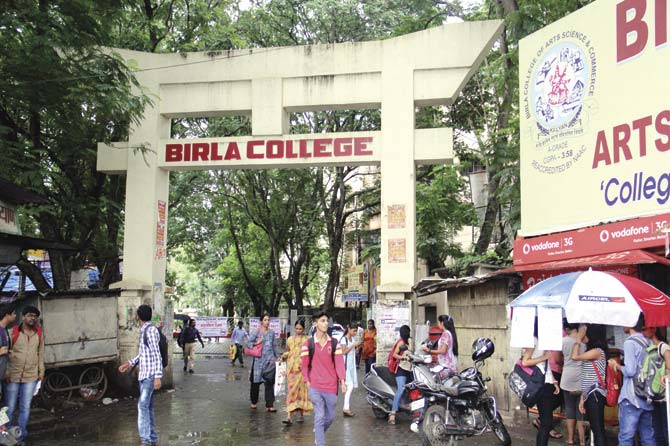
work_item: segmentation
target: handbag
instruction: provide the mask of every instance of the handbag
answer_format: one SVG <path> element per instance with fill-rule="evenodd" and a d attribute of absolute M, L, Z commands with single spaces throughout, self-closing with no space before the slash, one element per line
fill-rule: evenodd
<path fill-rule="evenodd" d="M 249 356 L 258 358 L 261 357 L 262 353 L 263 343 L 258 343 L 260 344 L 256 344 L 251 347 L 245 347 L 245 349 L 244 353 Z"/>
<path fill-rule="evenodd" d="M 284 396 L 286 393 L 285 385 L 286 381 L 287 367 L 286 362 L 279 362 L 276 366 L 274 381 L 274 393 L 275 397 Z"/>
<path fill-rule="evenodd" d="M 274 382 L 276 372 L 276 368 L 275 363 L 273 360 L 266 365 L 261 374 L 261 376 L 264 382 L 268 383 L 269 382 Z"/>
<path fill-rule="evenodd" d="M 394 346 L 389 353 L 388 358 L 388 367 L 389 371 L 393 374 L 396 374 L 399 365 L 400 359 L 398 359 L 393 356 L 398 344 L 401 341 L 397 341 L 394 345 Z"/>
<path fill-rule="evenodd" d="M 594 361 L 591 362 L 601 387 L 606 390 L 606 405 L 610 407 L 617 406 L 622 384 L 622 376 L 621 372 L 616 372 L 612 370 L 606 370 L 606 378 L 604 383 Z"/>
<path fill-rule="evenodd" d="M 509 387 L 521 400 L 524 405 L 531 407 L 537 404 L 541 397 L 545 381 L 545 376 L 539 367 L 535 366 L 531 367 L 524 367 L 519 359 L 508 379 Z"/>

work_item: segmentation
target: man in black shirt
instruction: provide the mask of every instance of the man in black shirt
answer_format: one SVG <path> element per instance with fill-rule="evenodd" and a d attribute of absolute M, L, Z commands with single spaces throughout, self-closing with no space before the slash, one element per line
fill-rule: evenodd
<path fill-rule="evenodd" d="M 204 343 L 199 332 L 196 328 L 196 320 L 191 317 L 181 333 L 178 342 L 179 346 L 183 348 L 183 353 L 184 365 L 183 370 L 186 371 L 188 367 L 189 373 L 194 373 L 195 347 L 196 339 L 201 343 L 202 348 L 204 348 Z"/>

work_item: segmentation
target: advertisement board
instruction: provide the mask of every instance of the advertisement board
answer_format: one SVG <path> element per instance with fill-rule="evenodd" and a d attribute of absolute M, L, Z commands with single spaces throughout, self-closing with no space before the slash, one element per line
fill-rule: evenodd
<path fill-rule="evenodd" d="M 228 333 L 228 319 L 224 317 L 195 317 L 196 323 L 196 328 L 199 330 L 202 337 L 225 337 Z"/>
<path fill-rule="evenodd" d="M 670 84 L 667 80 L 670 61 L 667 2 L 598 0 L 520 41 L 520 84 L 521 192 L 521 235 L 528 236 L 555 232 L 660 213 L 670 205 Z"/>
<path fill-rule="evenodd" d="M 365 264 L 363 265 L 357 265 L 348 271 L 345 281 L 345 286 L 342 298 L 343 302 L 368 302 L 369 264 Z"/>

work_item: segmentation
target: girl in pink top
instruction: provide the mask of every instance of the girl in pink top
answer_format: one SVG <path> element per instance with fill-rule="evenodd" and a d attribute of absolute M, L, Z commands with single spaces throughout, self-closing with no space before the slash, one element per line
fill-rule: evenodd
<path fill-rule="evenodd" d="M 440 315 L 438 318 L 438 325 L 443 331 L 438 343 L 436 350 L 432 350 L 427 346 L 423 346 L 423 350 L 428 353 L 437 355 L 438 363 L 443 366 L 446 372 L 445 375 L 452 375 L 458 373 L 457 361 L 458 351 L 458 343 L 453 320 L 450 315 Z"/>

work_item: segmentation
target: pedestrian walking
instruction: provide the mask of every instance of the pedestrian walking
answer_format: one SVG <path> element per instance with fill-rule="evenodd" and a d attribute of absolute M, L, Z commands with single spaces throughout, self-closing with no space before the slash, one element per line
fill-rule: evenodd
<path fill-rule="evenodd" d="M 365 361 L 365 374 L 369 373 L 371 367 L 376 361 L 376 339 L 377 331 L 375 325 L 374 320 L 370 319 L 367 324 L 367 328 L 364 332 L 363 337 L 363 348 L 361 356 L 361 360 Z"/>
<path fill-rule="evenodd" d="M 188 373 L 194 373 L 195 353 L 196 341 L 200 342 L 202 348 L 204 349 L 204 343 L 200 333 L 197 329 L 195 319 L 191 318 L 185 326 L 180 335 L 177 343 L 183 348 L 183 360 L 184 362 L 183 371 L 186 372 L 188 367 Z"/>
<path fill-rule="evenodd" d="M 25 441 L 28 436 L 27 425 L 29 421 L 31 402 L 38 384 L 44 377 L 45 368 L 44 363 L 44 342 L 42 329 L 37 321 L 41 313 L 35 306 L 25 306 L 22 311 L 22 322 L 11 330 L 11 354 L 6 374 L 5 397 L 5 404 L 8 408 L 7 413 L 11 424 L 18 404 L 18 425 L 22 432 L 21 440 Z"/>
<path fill-rule="evenodd" d="M 406 361 L 408 357 L 408 350 L 403 351 L 401 347 L 406 346 L 409 348 L 410 327 L 406 325 L 402 325 L 399 330 L 399 337 L 390 353 L 389 370 L 395 375 L 396 387 L 396 391 L 392 405 L 392 410 L 389 416 L 388 423 L 392 425 L 396 424 L 396 413 L 399 408 L 400 401 L 405 390 L 405 385 L 408 379 L 412 378 L 411 367 L 409 372 L 406 367 L 399 367 L 400 361 Z"/>
<path fill-rule="evenodd" d="M 581 380 L 582 394 L 580 398 L 580 412 L 586 415 L 592 432 L 595 446 L 605 446 L 606 442 L 604 418 L 604 410 L 607 392 L 605 384 L 606 376 L 606 354 L 607 344 L 605 326 L 596 324 L 580 326 L 576 337 L 577 342 L 573 345 L 572 360 L 581 362 Z M 584 352 L 580 353 L 581 344 L 586 340 L 586 348 Z"/>
<path fill-rule="evenodd" d="M 258 330 L 249 336 L 249 345 L 255 345 L 262 344 L 262 352 L 260 357 L 254 358 L 252 365 L 250 376 L 250 391 L 251 409 L 256 409 L 259 397 L 260 385 L 264 383 L 265 402 L 267 411 L 272 413 L 276 412 L 274 405 L 275 398 L 274 393 L 274 377 L 275 363 L 279 358 L 276 348 L 275 335 L 274 331 L 269 329 L 270 317 L 266 313 L 261 320 L 261 324 Z"/>
<path fill-rule="evenodd" d="M 16 310 L 12 304 L 4 305 L 0 310 L 0 382 L 4 382 L 5 377 L 7 373 L 7 369 L 9 361 L 9 355 L 11 348 L 11 338 L 7 327 L 12 324 L 13 324 L 16 319 Z"/>
<path fill-rule="evenodd" d="M 159 344 L 160 335 L 158 329 L 151 323 L 152 315 L 152 308 L 147 305 L 139 305 L 136 316 L 141 325 L 138 343 L 138 355 L 127 362 L 119 366 L 118 370 L 123 375 L 139 364 L 138 380 L 140 393 L 138 401 L 138 432 L 142 446 L 158 446 L 158 435 L 155 428 L 153 393 L 161 388 L 163 372 L 162 362 Z"/>
<path fill-rule="evenodd" d="M 567 432 L 567 442 L 568 446 L 574 445 L 575 433 L 576 427 L 579 446 L 585 446 L 585 435 L 583 419 L 583 415 L 579 409 L 579 404 L 581 400 L 582 390 L 581 375 L 582 363 L 572 359 L 573 347 L 578 344 L 577 354 L 583 354 L 586 350 L 586 346 L 577 339 L 579 324 L 570 324 L 566 320 L 564 327 L 567 335 L 563 338 L 562 345 L 562 351 L 564 360 L 563 365 L 563 371 L 559 383 L 563 395 Z"/>
<path fill-rule="evenodd" d="M 668 427 L 666 409 L 668 402 L 665 400 L 653 403 L 653 421 L 656 444 L 656 446 L 668 446 Z M 660 328 L 656 327 L 651 335 L 650 341 L 657 346 L 659 355 L 664 359 L 666 376 L 665 374 L 662 378 L 663 388 L 667 385 L 670 378 L 670 347 L 667 343 L 667 339 L 663 335 Z"/>
<path fill-rule="evenodd" d="M 342 338 L 340 342 L 343 356 L 344 356 L 346 380 L 345 381 L 347 389 L 344 396 L 343 415 L 346 417 L 352 417 L 355 415 L 350 408 L 350 400 L 353 390 L 358 387 L 356 360 L 355 351 L 362 342 L 354 340 L 357 333 L 357 326 L 354 324 L 349 324 L 346 334 Z"/>
<path fill-rule="evenodd" d="M 458 364 L 457 360 L 458 354 L 458 343 L 453 318 L 448 315 L 440 315 L 438 318 L 438 325 L 442 332 L 440 339 L 438 341 L 437 349 L 433 350 L 425 345 L 422 348 L 424 352 L 437 355 L 438 363 L 445 368 L 441 374 L 444 378 L 458 373 Z"/>
<path fill-rule="evenodd" d="M 534 347 L 523 349 L 522 366 L 527 367 L 537 366 L 540 371 L 544 376 L 544 385 L 540 399 L 537 404 L 539 415 L 540 423 L 536 437 L 536 446 L 547 446 L 553 422 L 553 409 L 556 396 L 560 390 L 558 383 L 555 379 L 548 363 L 553 354 L 550 350 L 546 352 L 537 348 L 538 341 L 537 338 L 538 329 L 536 318 L 534 329 Z"/>
<path fill-rule="evenodd" d="M 644 326 L 644 317 L 641 313 L 637 323 L 634 327 L 624 327 L 624 332 L 630 336 L 624 341 L 623 350 L 624 365 L 619 365 L 615 359 L 609 359 L 609 365 L 614 370 L 621 370 L 623 377 L 623 382 L 619 399 L 619 434 L 618 438 L 620 446 L 633 446 L 636 433 L 639 434 L 640 446 L 655 446 L 654 432 L 652 416 L 653 405 L 645 400 L 635 395 L 633 381 L 638 374 L 641 362 L 649 343 L 642 333 Z"/>
<path fill-rule="evenodd" d="M 325 434 L 333 422 L 336 416 L 337 392 L 339 383 L 344 394 L 347 390 L 343 356 L 339 343 L 328 335 L 329 317 L 327 313 L 322 312 L 315 316 L 314 324 L 316 328 L 314 335 L 303 344 L 301 351 L 302 369 L 303 379 L 309 386 L 309 396 L 314 408 L 314 429 L 316 446 L 325 446 Z"/>
<path fill-rule="evenodd" d="M 244 323 L 240 320 L 237 327 L 233 331 L 231 338 L 231 343 L 235 345 L 235 354 L 231 364 L 233 366 L 235 366 L 235 361 L 239 360 L 241 367 L 244 369 L 243 354 L 244 349 L 243 344 L 245 337 L 248 341 L 248 334 L 244 327 Z"/>
<path fill-rule="evenodd" d="M 295 413 L 297 418 L 296 421 L 302 423 L 304 420 L 304 416 L 309 414 L 313 411 L 313 406 L 309 398 L 308 386 L 306 382 L 303 378 L 301 367 L 301 356 L 302 345 L 306 342 L 308 338 L 305 334 L 305 328 L 303 320 L 298 320 L 294 326 L 295 334 L 287 339 L 287 351 L 281 356 L 287 362 L 287 375 L 288 389 L 286 397 L 287 415 L 287 419 L 283 420 L 283 424 L 292 425 Z"/>

